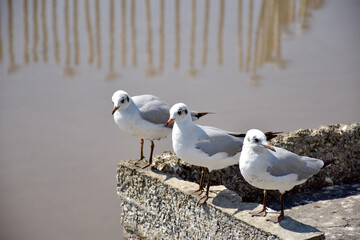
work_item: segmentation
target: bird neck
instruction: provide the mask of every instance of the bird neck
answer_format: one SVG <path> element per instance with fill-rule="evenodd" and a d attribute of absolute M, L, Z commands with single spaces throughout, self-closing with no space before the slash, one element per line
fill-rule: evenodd
<path fill-rule="evenodd" d="M 140 115 L 140 111 L 133 101 L 134 100 L 130 100 L 129 106 L 125 109 L 121 111 L 120 110 L 120 114 L 124 117 L 126 116 L 130 116 L 134 117 Z"/>

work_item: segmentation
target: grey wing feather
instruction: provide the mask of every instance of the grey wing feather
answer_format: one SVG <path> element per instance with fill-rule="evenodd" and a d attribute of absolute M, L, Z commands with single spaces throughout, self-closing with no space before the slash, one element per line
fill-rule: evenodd
<path fill-rule="evenodd" d="M 207 134 L 207 138 L 199 139 L 199 142 L 196 144 L 196 148 L 204 152 L 210 156 L 220 152 L 226 152 L 229 156 L 233 156 L 240 152 L 242 148 L 243 142 L 243 138 L 235 137 L 231 135 L 227 132 L 217 128 L 204 126 L 199 127 Z"/>
<path fill-rule="evenodd" d="M 308 157 L 304 156 L 300 156 L 294 153 L 288 151 L 284 149 L 275 147 L 276 152 L 270 151 L 273 156 L 270 160 L 270 164 L 267 170 L 271 175 L 276 176 L 282 176 L 287 175 L 295 172 L 298 176 L 298 181 L 302 180 L 307 179 L 318 172 L 322 168 L 324 164 L 322 160 Z"/>
<path fill-rule="evenodd" d="M 166 124 L 167 120 L 168 120 L 170 115 L 169 112 L 171 106 L 159 98 L 155 96 L 151 95 L 139 95 L 141 96 L 136 96 L 132 97 L 132 99 L 137 107 L 138 107 L 140 111 L 141 117 L 150 122 L 156 124 Z"/>

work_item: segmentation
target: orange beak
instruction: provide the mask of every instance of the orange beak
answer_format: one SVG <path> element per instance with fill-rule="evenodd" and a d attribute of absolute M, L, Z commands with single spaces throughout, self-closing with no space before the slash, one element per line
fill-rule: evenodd
<path fill-rule="evenodd" d="M 272 146 L 268 144 L 267 145 L 263 145 L 264 147 L 272 151 L 276 152 L 273 146 Z"/>
<path fill-rule="evenodd" d="M 175 121 L 175 119 L 171 118 L 167 121 L 166 127 L 170 125 L 171 123 Z"/>
<path fill-rule="evenodd" d="M 113 112 L 112 110 L 112 115 L 116 112 L 119 107 L 114 107 Z"/>

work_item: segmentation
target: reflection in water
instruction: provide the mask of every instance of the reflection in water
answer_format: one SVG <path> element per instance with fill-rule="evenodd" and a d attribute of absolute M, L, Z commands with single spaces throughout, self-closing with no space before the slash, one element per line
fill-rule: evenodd
<path fill-rule="evenodd" d="M 91 63 L 93 62 L 94 54 L 93 45 L 93 41 L 92 30 L 90 17 L 89 0 L 86 0 L 85 3 L 85 10 L 86 22 L 88 38 L 89 50 L 89 55 L 88 62 Z"/>
<path fill-rule="evenodd" d="M 25 40 L 24 47 L 24 55 L 25 63 L 28 64 L 29 62 L 29 57 L 30 59 L 29 52 L 29 35 L 28 18 L 28 0 L 24 0 L 23 3 L 24 4 L 23 9 L 24 7 L 23 11 L 24 17 L 23 15 L 24 29 L 24 36 Z"/>
<path fill-rule="evenodd" d="M 196 17 L 196 0 L 192 0 L 191 15 L 191 33 L 190 52 L 190 57 L 189 61 L 190 65 L 189 73 L 191 76 L 195 76 L 197 71 L 196 70 L 194 67 L 195 43 L 195 35 Z"/>
<path fill-rule="evenodd" d="M 207 62 L 207 58 L 208 44 L 208 36 L 209 20 L 209 16 L 210 4 L 209 0 L 206 0 L 205 5 L 205 12 L 204 27 L 203 44 L 203 50 L 202 61 L 202 65 L 205 66 Z"/>
<path fill-rule="evenodd" d="M 242 41 L 242 4 L 243 6 L 242 0 L 238 0 L 238 43 L 238 70 L 241 71 L 242 71 L 243 66 L 243 62 Z"/>
<path fill-rule="evenodd" d="M 38 20 L 37 13 L 38 5 L 37 0 L 34 0 L 33 3 L 33 18 L 34 34 L 34 38 L 33 51 L 34 61 L 37 62 L 38 62 L 38 58 L 37 47 L 39 39 L 38 26 Z"/>
<path fill-rule="evenodd" d="M 122 6 L 121 10 L 122 24 L 121 41 L 122 48 L 121 57 L 121 62 L 122 66 L 125 66 L 126 64 L 126 0 L 122 0 Z"/>
<path fill-rule="evenodd" d="M 136 0 L 132 0 L 131 3 L 131 28 L 132 32 L 131 36 L 132 48 L 132 65 L 135 66 L 137 65 L 137 55 L 136 38 L 136 30 L 135 21 L 136 13 L 135 4 Z"/>
<path fill-rule="evenodd" d="M 114 71 L 114 0 L 111 0 L 110 9 L 110 31 L 109 42 L 110 40 L 109 47 L 109 72 L 106 77 L 105 80 L 106 81 L 114 80 L 118 76 Z"/>
<path fill-rule="evenodd" d="M 73 25 L 74 36 L 75 54 L 75 64 L 78 65 L 79 63 L 79 45 L 78 28 L 78 5 L 77 0 L 73 0 L 73 21 L 74 21 Z"/>
<path fill-rule="evenodd" d="M 146 21 L 147 29 L 147 44 L 148 66 L 146 72 L 146 76 L 152 76 L 156 75 L 156 72 L 154 68 L 153 67 L 153 58 L 152 41 L 152 37 L 151 18 L 150 7 L 149 0 L 145 0 Z"/>
<path fill-rule="evenodd" d="M 1 7 L 1 3 L 0 6 L 0 63 L 3 59 L 3 49 L 2 34 L 2 26 L 1 28 L 2 24 L 1 17 L 1 12 L 2 8 Z"/>
<path fill-rule="evenodd" d="M 97 44 L 96 42 L 97 50 L 97 67 L 100 68 L 101 66 L 101 39 L 100 22 L 100 5 L 99 1 L 101 0 L 96 0 L 96 8 L 95 6 L 96 14 L 96 38 Z"/>
<path fill-rule="evenodd" d="M 48 45 L 47 40 L 48 40 L 47 31 L 47 25 L 46 20 L 47 22 L 46 13 L 46 0 L 42 0 L 42 11 L 41 15 L 42 19 L 43 37 L 43 48 L 42 53 L 44 62 L 46 62 L 48 61 L 47 52 Z"/>
<path fill-rule="evenodd" d="M 218 63 L 220 66 L 223 65 L 223 35 L 224 17 L 224 4 L 225 4 L 224 0 L 221 0 L 220 5 L 220 15 L 219 24 L 218 41 Z"/>
<path fill-rule="evenodd" d="M 65 76 L 71 76 L 75 75 L 75 71 L 70 65 L 71 50 L 70 39 L 70 33 L 69 14 L 69 0 L 65 0 L 65 33 L 66 51 L 66 65 L 63 74 Z"/>
<path fill-rule="evenodd" d="M 57 4 L 57 0 L 53 0 L 52 8 L 53 24 L 53 33 L 54 37 L 55 57 L 56 63 L 58 63 L 60 62 L 59 47 L 59 42 L 57 28 L 57 10 L 56 12 Z"/>
<path fill-rule="evenodd" d="M 165 0 L 161 0 L 160 5 L 160 27 L 159 31 L 160 37 L 159 56 L 159 73 L 163 72 L 164 62 L 164 31 L 165 13 Z"/>
<path fill-rule="evenodd" d="M 248 23 L 247 40 L 246 57 L 246 65 L 245 70 L 247 74 L 249 71 L 250 62 L 251 58 L 252 38 L 252 28 L 253 10 L 253 0 L 250 0 L 249 4 L 248 17 Z"/>
<path fill-rule="evenodd" d="M 174 66 L 175 68 L 179 68 L 180 62 L 180 0 L 175 0 L 175 32 L 176 36 L 175 41 L 175 59 Z"/>
<path fill-rule="evenodd" d="M 14 73 L 14 72 L 18 70 L 19 66 L 15 63 L 15 58 L 13 46 L 13 39 L 14 41 L 13 34 L 13 5 L 12 0 L 8 0 L 8 5 L 9 19 L 8 23 L 9 39 L 9 52 L 10 66 L 8 69 L 8 74 Z"/>
<path fill-rule="evenodd" d="M 323 0 L 273 0 L 269 1 L 263 0 L 256 5 L 254 0 L 237 0 L 237 11 L 232 7 L 225 8 L 225 0 L 219 1 L 217 16 L 210 18 L 210 0 L 204 0 L 204 6 L 197 8 L 197 0 L 190 0 L 190 26 L 184 29 L 184 35 L 190 37 L 190 41 L 181 42 L 181 23 L 187 21 L 188 15 L 181 16 L 180 12 L 183 2 L 179 0 L 173 0 L 175 15 L 169 14 L 167 18 L 174 18 L 174 32 L 166 33 L 165 22 L 171 20 L 166 18 L 166 0 L 159 0 L 159 9 L 152 8 L 153 1 L 144 0 L 146 30 L 140 33 L 142 38 L 146 38 L 146 52 L 140 56 L 146 57 L 146 65 L 145 76 L 152 76 L 163 73 L 165 65 L 165 36 L 174 41 L 174 55 L 170 55 L 170 61 L 174 61 L 174 68 L 179 69 L 181 62 L 181 51 L 190 53 L 188 58 L 182 61 L 189 61 L 188 74 L 195 76 L 201 70 L 196 68 L 196 53 L 201 52 L 202 72 L 207 65 L 208 56 L 215 56 L 217 50 L 217 64 L 220 68 L 224 62 L 224 57 L 236 57 L 237 61 L 236 67 L 240 72 L 244 70 L 256 86 L 261 78 L 258 72 L 266 63 L 272 63 L 275 69 L 283 69 L 287 67 L 288 60 L 282 59 L 282 36 L 288 37 L 294 34 L 291 30 L 291 24 L 296 23 L 299 33 L 303 32 L 310 27 L 310 19 L 313 10 L 323 7 Z M 48 62 L 48 51 L 54 51 L 56 63 L 60 63 L 60 57 L 62 46 L 64 50 L 65 64 L 64 76 L 73 76 L 75 72 L 75 67 L 80 65 L 80 42 L 86 41 L 88 45 L 88 64 L 93 63 L 96 57 L 97 68 L 101 68 L 103 48 L 109 49 L 109 71 L 104 79 L 109 80 L 117 78 L 119 74 L 114 74 L 115 56 L 120 55 L 120 64 L 126 68 L 126 53 L 131 51 L 131 62 L 133 67 L 138 65 L 138 52 L 137 35 L 136 21 L 143 18 L 142 14 L 136 16 L 136 0 L 130 1 L 129 11 L 129 22 L 128 20 L 126 0 L 121 0 L 119 13 L 116 9 L 114 0 L 102 1 L 100 6 L 100 0 L 87 0 L 83 1 L 73 0 L 71 7 L 69 0 L 60 3 L 65 8 L 59 9 L 57 0 L 41 0 L 41 26 L 39 31 L 38 14 L 38 0 L 33 0 L 32 8 L 27 0 L 23 0 L 23 37 L 24 41 L 23 60 L 27 65 L 30 61 L 29 44 L 32 43 L 32 54 L 35 63 L 39 61 L 38 54 L 38 44 L 41 39 L 42 58 L 43 62 Z M 8 30 L 9 68 L 8 73 L 12 73 L 18 68 L 15 62 L 14 45 L 14 32 L 13 20 L 14 13 L 13 0 L 8 0 Z M 237 18 L 237 37 L 236 46 L 231 46 L 224 34 L 225 22 L 234 22 L 233 16 Z M 109 26 L 105 26 L 101 21 L 101 6 L 109 6 L 110 14 Z M 216 32 L 212 37 L 217 37 L 217 45 L 213 48 L 209 48 L 209 42 L 214 42 L 209 39 L 209 32 Z M 116 54 L 117 44 L 115 37 L 118 30 L 120 31 L 120 54 Z M 53 45 L 49 45 L 48 25 L 52 25 L 53 39 Z M 203 28 L 202 40 L 196 39 L 196 28 Z M 127 49 L 127 32 L 129 28 L 131 35 L 131 50 Z M 154 38 L 159 40 L 158 51 L 154 56 L 153 45 Z M 0 34 L 0 60 L 3 60 L 3 42 Z M 109 41 L 102 44 L 101 39 L 102 34 L 109 34 Z M 201 22 L 196 20 L 198 11 L 205 11 Z M 58 31 L 58 21 L 64 22 L 64 31 Z M 153 26 L 159 26 L 158 36 L 153 36 Z M 84 9 L 85 18 L 79 18 L 79 10 Z M 47 13 L 48 1 L 52 3 L 51 13 Z M 151 11 L 155 11 L 154 15 L 160 17 L 151 19 Z M 158 56 L 158 66 L 154 67 L 154 60 Z M 121 21 L 115 21 L 115 15 L 121 16 Z M 197 50 L 196 46 L 201 41 L 202 48 Z M 31 7 L 32 9 L 32 23 L 29 22 Z M 91 4 L 94 4 L 94 17 L 91 11 Z M 81 30 L 86 28 L 87 33 L 83 36 Z M 225 49 L 230 49 L 228 54 L 223 55 Z M 95 26 L 93 31 L 92 22 L 93 17 L 95 22 Z M 218 26 L 209 22 L 218 22 Z M 74 53 L 74 62 L 70 61 Z M 237 52 L 230 51 L 236 47 Z M 31 24 L 34 31 L 30 32 Z M 69 16 L 72 9 L 73 16 Z M 57 13 L 64 10 L 64 14 Z M 104 17 L 108 14 L 103 11 Z M 238 12 L 233 14 L 228 11 Z M 64 42 L 60 41 L 64 37 Z"/>

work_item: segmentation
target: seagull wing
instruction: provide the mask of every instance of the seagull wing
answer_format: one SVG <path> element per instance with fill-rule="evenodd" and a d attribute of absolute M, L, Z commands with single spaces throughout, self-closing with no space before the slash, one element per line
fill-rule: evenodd
<path fill-rule="evenodd" d="M 196 148 L 200 150 L 210 156 L 219 153 L 224 152 L 229 156 L 233 156 L 240 152 L 242 148 L 243 142 L 244 137 L 237 137 L 230 135 L 230 132 L 219 129 L 213 127 L 203 126 L 198 126 L 207 134 L 207 138 L 199 139 L 196 144 Z"/>
<path fill-rule="evenodd" d="M 281 148 L 275 147 L 276 152 L 268 151 L 273 155 L 269 160 L 269 165 L 267 169 L 267 172 L 274 176 L 282 176 L 294 173 L 298 175 L 298 181 L 310 178 L 310 177 L 318 172 L 322 168 L 324 164 L 322 160 L 308 157 L 304 156 L 300 156 L 296 154 Z"/>

